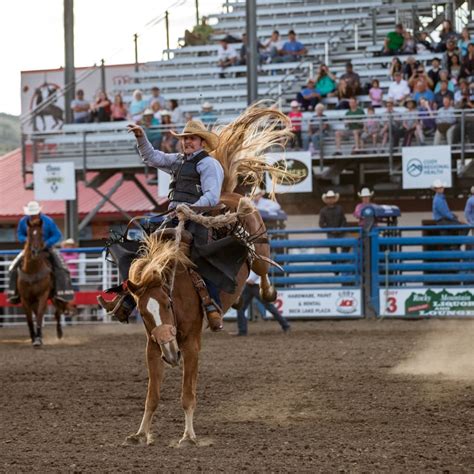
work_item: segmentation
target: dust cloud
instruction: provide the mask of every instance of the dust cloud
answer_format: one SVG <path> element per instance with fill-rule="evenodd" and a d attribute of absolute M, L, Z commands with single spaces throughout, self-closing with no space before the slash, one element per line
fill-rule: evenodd
<path fill-rule="evenodd" d="M 453 321 L 452 324 L 447 324 L 436 328 L 419 341 L 408 358 L 393 369 L 393 373 L 412 375 L 435 375 L 458 380 L 474 380 L 474 321 Z"/>

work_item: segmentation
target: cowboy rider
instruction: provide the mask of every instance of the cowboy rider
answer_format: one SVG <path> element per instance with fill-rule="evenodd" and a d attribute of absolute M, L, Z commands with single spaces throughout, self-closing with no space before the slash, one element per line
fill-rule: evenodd
<path fill-rule="evenodd" d="M 142 127 L 132 124 L 128 125 L 128 131 L 134 134 L 136 139 L 139 153 L 146 165 L 159 169 L 171 175 L 169 194 L 169 209 L 174 209 L 179 203 L 184 203 L 193 207 L 213 207 L 219 203 L 221 190 L 224 178 L 224 171 L 219 161 L 208 154 L 218 147 L 218 136 L 212 132 L 208 131 L 202 122 L 193 120 L 188 122 L 181 134 L 170 132 L 180 140 L 183 153 L 166 153 L 154 149 L 148 140 Z M 204 280 L 213 303 L 205 307 L 210 329 L 215 331 L 222 330 L 222 319 L 219 294 L 217 287 L 208 280 Z M 115 313 L 119 320 L 126 320 L 135 307 L 135 302 L 129 294 Z"/>
<path fill-rule="evenodd" d="M 61 257 L 57 251 L 53 249 L 54 245 L 61 241 L 62 235 L 54 220 L 41 212 L 41 207 L 37 201 L 30 201 L 24 209 L 25 216 L 20 220 L 17 230 L 17 235 L 19 242 L 23 244 L 27 242 L 28 223 L 38 220 L 42 220 L 42 229 L 44 245 L 44 249 L 48 254 L 49 259 L 53 267 L 53 272 L 55 279 L 55 293 L 54 298 L 65 302 L 72 301 L 74 294 L 71 284 L 69 271 Z M 9 267 L 9 280 L 8 299 L 10 303 L 17 304 L 21 301 L 17 289 L 17 284 L 18 270 L 24 253 L 22 250 Z"/>

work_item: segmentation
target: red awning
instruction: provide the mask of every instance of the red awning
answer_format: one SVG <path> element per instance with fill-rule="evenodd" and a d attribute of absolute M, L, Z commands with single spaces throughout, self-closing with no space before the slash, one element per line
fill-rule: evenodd
<path fill-rule="evenodd" d="M 0 157 L 0 221 L 9 221 L 24 215 L 23 208 L 29 201 L 34 200 L 34 191 L 24 189 L 21 167 L 21 150 L 18 149 Z M 133 215 L 150 212 L 153 210 L 153 205 L 131 181 L 125 181 L 113 195 L 111 199 L 126 212 Z M 101 198 L 94 190 L 85 186 L 83 182 L 78 182 L 79 212 L 80 216 L 85 216 L 100 202 Z M 65 201 L 42 201 L 43 212 L 51 216 L 60 217 L 64 215 L 65 209 Z M 157 186 L 147 184 L 144 175 L 137 175 L 137 177 L 159 204 L 164 203 L 165 199 L 157 197 Z M 107 201 L 99 212 L 97 216 L 117 216 L 122 215 Z M 117 175 L 112 177 L 99 188 L 102 193 L 107 193 L 121 176 Z M 91 180 L 96 173 L 90 173 L 87 178 Z"/>

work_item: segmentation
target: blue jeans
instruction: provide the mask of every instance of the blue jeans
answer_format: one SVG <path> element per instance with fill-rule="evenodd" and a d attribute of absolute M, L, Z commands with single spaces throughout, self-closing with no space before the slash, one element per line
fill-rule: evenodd
<path fill-rule="evenodd" d="M 284 331 L 288 330 L 290 326 L 287 320 L 282 316 L 274 305 L 261 299 L 259 292 L 259 285 L 251 285 L 247 284 L 242 295 L 242 307 L 238 310 L 237 315 L 238 333 L 246 336 L 248 323 L 245 313 L 254 298 L 261 302 L 265 308 L 267 310 L 272 314 L 274 318 L 280 325 Z"/>

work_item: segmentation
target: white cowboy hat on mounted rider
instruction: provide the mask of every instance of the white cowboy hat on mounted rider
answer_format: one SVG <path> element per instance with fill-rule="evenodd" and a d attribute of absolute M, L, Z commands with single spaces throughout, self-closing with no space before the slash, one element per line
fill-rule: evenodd
<path fill-rule="evenodd" d="M 366 187 L 364 187 L 359 193 L 358 191 L 358 195 L 360 198 L 365 197 L 371 197 L 375 194 L 374 193 L 373 191 L 370 191 L 370 189 Z"/>
<path fill-rule="evenodd" d="M 323 202 L 326 203 L 328 199 L 334 199 L 334 202 L 337 202 L 339 199 L 340 195 L 339 193 L 335 193 L 333 190 L 329 190 L 328 192 L 323 194 L 322 197 Z"/>
<path fill-rule="evenodd" d="M 32 216 L 37 215 L 41 213 L 42 208 L 37 201 L 31 201 L 26 204 L 28 205 L 23 207 L 24 211 L 24 214 L 28 216 Z"/>
<path fill-rule="evenodd" d="M 182 132 L 178 133 L 171 131 L 171 134 L 178 138 L 185 138 L 183 137 L 194 135 L 199 137 L 205 141 L 205 145 L 204 147 L 209 153 L 217 148 L 219 141 L 219 137 L 214 133 L 208 130 L 204 124 L 200 121 L 194 120 L 190 120 L 185 126 Z"/>

